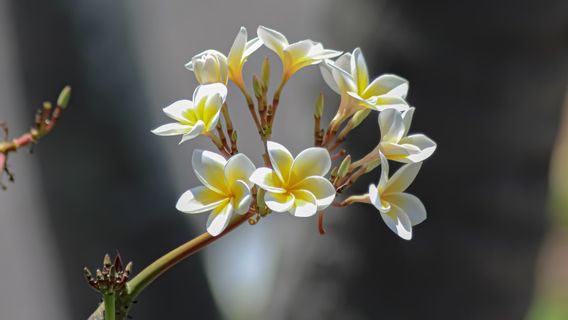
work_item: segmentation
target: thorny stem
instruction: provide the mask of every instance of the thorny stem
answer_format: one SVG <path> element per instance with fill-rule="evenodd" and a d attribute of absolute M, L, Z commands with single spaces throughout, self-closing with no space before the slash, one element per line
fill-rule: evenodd
<path fill-rule="evenodd" d="M 122 296 L 116 297 L 120 299 L 115 299 L 115 311 L 119 310 L 123 311 L 118 320 L 123 320 L 130 317 L 127 314 L 132 304 L 144 289 L 164 273 L 180 262 L 214 242 L 230 232 L 251 218 L 256 214 L 256 210 L 252 209 L 247 213 L 237 217 L 222 233 L 215 237 L 207 233 L 204 233 L 192 239 L 167 253 L 149 265 L 133 278 L 126 283 L 126 293 Z M 105 299 L 90 316 L 88 320 L 108 320 L 104 317 L 106 304 Z"/>
<path fill-rule="evenodd" d="M 115 300 L 116 295 L 114 293 L 110 294 L 104 294 L 103 296 L 103 300 L 105 311 L 105 320 L 115 320 L 116 317 Z"/>

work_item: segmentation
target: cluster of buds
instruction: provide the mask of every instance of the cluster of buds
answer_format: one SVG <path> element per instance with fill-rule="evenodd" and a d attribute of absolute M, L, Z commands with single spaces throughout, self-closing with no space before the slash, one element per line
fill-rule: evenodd
<path fill-rule="evenodd" d="M 39 139 L 48 134 L 55 126 L 62 113 L 67 107 L 69 103 L 71 94 L 71 90 L 70 86 L 66 86 L 60 93 L 55 106 L 49 101 L 44 102 L 42 108 L 38 109 L 35 116 L 34 125 L 29 131 L 16 138 L 8 140 L 8 128 L 6 124 L 0 123 L 0 127 L 4 133 L 4 137 L 0 143 L 0 187 L 6 190 L 6 186 L 1 181 L 4 172 L 8 175 L 9 181 L 13 181 L 14 177 L 8 168 L 7 163 L 8 153 L 17 151 L 19 148 L 37 143 Z"/>
<path fill-rule="evenodd" d="M 106 254 L 103 260 L 103 265 L 102 269 L 96 269 L 94 275 L 86 266 L 84 269 L 84 277 L 92 288 L 103 294 L 119 294 L 124 291 L 127 282 L 132 271 L 132 262 L 129 262 L 124 268 L 120 254 L 117 254 L 113 262 L 110 256 Z"/>
<path fill-rule="evenodd" d="M 389 228 L 404 239 L 412 238 L 412 227 L 426 219 L 426 210 L 418 198 L 404 192 L 414 179 L 423 161 L 434 153 L 437 144 L 423 134 L 408 134 L 414 110 L 407 102 L 408 81 L 396 75 L 384 74 L 371 81 L 363 54 L 359 48 L 348 54 L 324 48 L 321 43 L 306 39 L 290 44 L 287 38 L 278 31 L 261 26 L 257 30 L 258 37 L 248 41 L 246 28 L 241 28 L 227 56 L 216 50 L 207 50 L 193 57 L 186 67 L 193 72 L 200 85 L 195 89 L 192 100 L 180 100 L 163 109 L 165 114 L 175 121 L 152 130 L 155 134 L 165 136 L 182 135 L 181 143 L 202 135 L 211 139 L 220 153 L 195 149 L 192 158 L 193 171 L 202 185 L 190 189 L 181 195 L 176 206 L 179 211 L 192 214 L 211 212 L 207 221 L 207 231 L 214 236 L 220 235 L 229 225 L 235 215 L 256 214 L 256 218 L 248 220 L 253 224 L 272 212 L 287 212 L 296 217 L 311 217 L 319 212 L 320 232 L 323 232 L 323 210 L 332 205 L 343 207 L 357 202 L 373 204 Z M 322 123 L 324 104 L 323 93 L 316 99 L 314 115 L 314 145 L 293 156 L 286 147 L 272 139 L 273 125 L 280 102 L 280 95 L 288 80 L 297 72 L 305 67 L 319 64 L 324 81 L 341 97 L 336 113 L 326 129 Z M 231 120 L 227 98 L 229 82 L 233 82 L 243 95 L 264 147 L 263 157 L 264 165 L 258 167 L 245 155 L 238 152 L 236 131 Z M 369 153 L 360 159 L 353 159 L 342 146 L 349 135 L 373 112 L 377 112 L 380 134 L 377 144 Z M 267 57 L 262 61 L 261 75 L 252 77 L 253 96 L 249 93 L 242 74 L 242 68 L 248 57 L 263 45 L 280 57 L 282 68 L 280 81 L 270 100 L 269 93 L 271 66 Z M 370 185 L 367 194 L 349 196 L 345 200 L 336 202 L 336 196 L 346 191 L 363 175 L 372 172 L 380 165 L 381 169 L 379 183 Z M 389 160 L 406 164 L 389 178 Z"/>

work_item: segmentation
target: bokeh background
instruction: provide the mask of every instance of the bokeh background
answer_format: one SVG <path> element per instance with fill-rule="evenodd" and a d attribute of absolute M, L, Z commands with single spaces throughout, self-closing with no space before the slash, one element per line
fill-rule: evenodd
<path fill-rule="evenodd" d="M 425 133 L 440 144 L 437 153 L 426 162 L 412 190 L 428 207 L 429 219 L 415 229 L 414 240 L 405 243 L 389 231 L 372 207 L 355 206 L 349 210 L 329 210 L 326 216 L 327 235 L 319 236 L 315 219 L 295 219 L 286 215 L 274 215 L 255 226 L 245 226 L 172 270 L 144 292 L 132 313 L 135 319 L 503 319 L 568 320 L 568 113 L 566 100 L 568 73 L 568 2 L 561 0 L 520 1 L 302 0 L 183 1 L 179 0 L 63 0 L 41 1 L 0 0 L 0 120 L 8 123 L 14 135 L 30 127 L 35 109 L 46 99 L 54 100 L 65 83 L 73 86 L 72 103 L 55 130 L 36 147 L 32 156 L 25 149 L 10 156 L 9 163 L 17 181 L 0 194 L 0 319 L 86 319 L 100 298 L 82 281 L 82 266 L 97 267 L 105 253 L 119 250 L 125 259 L 134 260 L 136 272 L 171 248 L 204 231 L 205 217 L 183 216 L 173 208 L 178 195 L 196 183 L 189 162 L 193 148 L 212 148 L 204 138 L 178 146 L 176 138 L 159 138 L 149 131 L 167 120 L 160 110 L 175 100 L 190 97 L 197 82 L 183 66 L 193 55 L 211 47 L 227 53 L 241 24 L 253 35 L 260 24 L 280 30 L 292 41 L 310 38 L 345 52 L 361 46 L 373 76 L 393 72 L 411 80 L 409 100 L 417 109 L 412 131 Z M 309 146 L 312 135 L 312 106 L 320 90 L 326 95 L 328 118 L 339 100 L 324 83 L 316 66 L 295 75 L 285 90 L 273 138 L 297 152 Z M 242 150 L 260 163 L 259 143 L 244 103 L 234 87 L 230 87 L 230 103 Z M 347 147 L 355 154 L 362 154 L 377 144 L 377 124 L 370 116 Z M 262 48 L 245 66 L 247 77 L 259 72 L 262 56 L 268 55 L 278 71 L 276 56 Z M 379 177 L 377 173 L 361 181 L 361 189 Z"/>

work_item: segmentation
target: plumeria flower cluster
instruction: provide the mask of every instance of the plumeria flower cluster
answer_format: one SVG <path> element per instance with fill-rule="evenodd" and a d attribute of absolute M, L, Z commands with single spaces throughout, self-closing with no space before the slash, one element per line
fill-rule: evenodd
<path fill-rule="evenodd" d="M 186 64 L 186 68 L 193 72 L 199 85 L 194 92 L 192 100 L 180 100 L 163 109 L 164 113 L 175 121 L 156 128 L 153 133 L 163 136 L 182 135 L 180 144 L 201 135 L 210 139 L 219 151 L 194 150 L 191 162 L 195 175 L 202 185 L 191 188 L 181 195 L 176 206 L 179 211 L 191 214 L 210 212 L 206 229 L 211 236 L 219 236 L 245 218 L 252 224 L 272 213 L 288 213 L 296 217 L 311 217 L 318 215 L 319 230 L 323 233 L 323 211 L 330 206 L 343 207 L 356 203 L 372 204 L 388 228 L 404 239 L 412 239 L 412 227 L 426 219 L 426 209 L 417 197 L 405 192 L 417 175 L 423 161 L 430 157 L 436 149 L 436 143 L 423 134 L 408 134 L 415 109 L 407 103 L 408 80 L 392 74 L 385 74 L 372 79 L 362 52 L 359 48 L 347 53 L 324 48 L 322 44 L 308 39 L 291 43 L 281 32 L 259 25 L 256 37 L 249 40 L 246 28 L 241 27 L 227 55 L 215 50 L 206 50 L 196 55 Z M 293 156 L 287 148 L 272 138 L 273 126 L 282 90 L 293 75 L 302 69 L 318 63 L 325 83 L 340 96 L 336 113 L 326 129 L 322 121 L 324 106 L 323 94 L 316 99 L 314 114 L 314 145 Z M 260 137 L 259 143 L 264 151 L 261 157 L 248 157 L 238 151 L 238 136 L 230 116 L 227 87 L 232 82 L 244 97 Z M 270 63 L 268 57 L 263 60 L 260 76 L 254 75 L 252 79 L 253 94 L 251 94 L 243 77 L 243 67 L 248 58 L 264 45 L 278 56 L 282 67 L 281 79 L 271 98 L 269 97 Z M 342 146 L 351 132 L 372 114 L 377 116 L 380 133 L 375 144 L 363 158 L 354 160 Z M 379 166 L 378 183 L 370 185 L 366 194 L 352 195 L 340 201 L 335 198 L 345 192 L 363 175 L 375 172 Z M 389 161 L 404 163 L 400 169 L 389 177 Z M 255 165 L 256 158 L 264 163 Z"/>

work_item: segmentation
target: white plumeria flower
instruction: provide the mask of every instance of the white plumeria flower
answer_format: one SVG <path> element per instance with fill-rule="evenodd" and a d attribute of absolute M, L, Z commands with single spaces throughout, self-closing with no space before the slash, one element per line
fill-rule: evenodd
<path fill-rule="evenodd" d="M 163 109 L 165 114 L 177 122 L 163 125 L 151 131 L 156 135 L 165 136 L 182 135 L 181 143 L 192 139 L 203 133 L 208 132 L 214 129 L 219 119 L 220 110 L 226 98 L 227 92 L 226 85 L 219 83 L 203 85 L 197 87 L 193 95 L 193 101 L 189 100 L 180 100 Z"/>
<path fill-rule="evenodd" d="M 413 107 L 401 113 L 393 109 L 389 109 L 384 111 L 379 114 L 378 120 L 381 133 L 381 141 L 378 148 L 384 154 L 387 159 L 405 163 L 415 163 L 422 162 L 433 154 L 437 147 L 436 143 L 424 134 L 416 134 L 408 135 L 408 134 L 415 108 Z"/>
<path fill-rule="evenodd" d="M 247 41 L 247 28 L 241 27 L 235 39 L 228 55 L 228 57 L 216 50 L 207 50 L 193 57 L 191 61 L 186 64 L 186 68 L 194 72 L 197 79 L 201 84 L 216 82 L 227 84 L 227 78 L 231 79 L 235 83 L 240 86 L 244 86 L 244 82 L 242 78 L 242 68 L 248 57 L 258 49 L 263 44 L 258 37 Z"/>
<path fill-rule="evenodd" d="M 231 157 L 228 161 L 220 155 L 213 152 L 201 150 L 194 150 L 192 158 L 192 164 L 195 174 L 203 186 L 194 187 L 182 194 L 177 203 L 176 207 L 179 211 L 192 214 L 212 211 L 207 221 L 207 232 L 213 236 L 216 236 L 223 232 L 228 225 L 234 213 L 242 215 L 248 212 L 252 200 L 251 189 L 254 185 L 247 179 L 255 170 L 254 164 L 243 154 L 237 154 Z"/>
<path fill-rule="evenodd" d="M 245 86 L 244 81 L 242 77 L 242 69 L 244 64 L 247 60 L 249 56 L 262 46 L 262 41 L 257 37 L 247 41 L 247 31 L 245 27 L 241 27 L 239 32 L 230 50 L 228 57 L 229 74 L 231 79 L 235 83 L 240 86 Z"/>
<path fill-rule="evenodd" d="M 197 81 L 201 84 L 220 83 L 227 84 L 229 71 L 227 57 L 217 50 L 207 50 L 191 58 L 191 61 L 186 64 L 186 68 L 194 72 Z"/>
<path fill-rule="evenodd" d="M 286 212 L 299 217 L 308 217 L 313 215 L 329 206 L 334 200 L 336 193 L 335 189 L 328 179 L 324 178 L 331 166 L 331 159 L 327 149 L 316 147 L 305 149 L 294 158 L 285 147 L 269 140 L 267 146 L 272 169 L 264 167 L 258 169 L 251 175 L 250 180 L 266 191 L 264 199 L 268 208 L 276 212 Z"/>
<path fill-rule="evenodd" d="M 389 178 L 389 166 L 385 157 L 381 154 L 381 164 L 382 170 L 379 182 L 377 186 L 372 183 L 369 187 L 369 197 L 370 201 L 380 212 L 382 218 L 385 223 L 392 231 L 405 240 L 410 240 L 412 237 L 412 227 L 424 221 L 427 216 L 425 207 L 419 199 L 415 196 L 404 192 L 413 181 L 420 170 L 421 163 L 417 163 L 407 164 L 401 167 L 393 176 Z"/>
<path fill-rule="evenodd" d="M 325 59 L 330 59 L 338 56 L 342 53 L 336 50 L 324 49 L 321 43 L 315 42 L 309 39 L 290 44 L 285 36 L 281 33 L 275 30 L 267 28 L 263 26 L 259 26 L 257 32 L 259 37 L 265 45 L 279 56 L 283 64 L 283 75 L 286 79 L 290 77 L 297 71 L 303 67 L 320 63 Z"/>
<path fill-rule="evenodd" d="M 379 111 L 392 108 L 402 111 L 410 108 L 405 100 L 409 86 L 407 80 L 392 74 L 384 74 L 369 83 L 369 75 L 366 63 L 360 48 L 356 48 L 352 53 L 345 53 L 335 61 L 327 60 L 320 65 L 323 78 L 328 85 L 336 92 L 341 95 L 341 103 L 336 118 L 340 122 L 362 108 L 368 108 Z"/>

